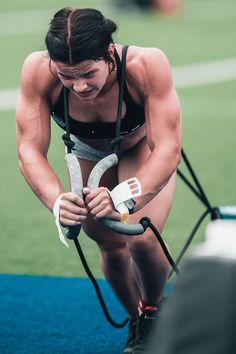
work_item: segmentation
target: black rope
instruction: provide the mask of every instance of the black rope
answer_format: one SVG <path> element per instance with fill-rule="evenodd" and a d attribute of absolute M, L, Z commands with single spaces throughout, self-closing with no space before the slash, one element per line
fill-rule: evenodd
<path fill-rule="evenodd" d="M 202 197 L 202 200 L 206 206 L 209 210 L 213 209 L 202 187 L 191 165 L 183 149 L 182 148 L 181 152 L 183 159 L 194 181 Z"/>
<path fill-rule="evenodd" d="M 106 305 L 102 294 L 98 284 L 89 267 L 77 237 L 73 239 L 79 256 L 83 266 L 95 290 L 98 299 L 106 319 L 113 327 L 118 328 L 122 328 L 128 323 L 130 319 L 129 317 L 125 318 L 122 322 L 118 323 L 113 320 L 108 310 Z M 161 246 L 163 251 L 173 270 L 177 275 L 181 274 L 176 264 L 170 254 L 166 246 L 166 245 L 157 229 L 155 227 L 151 222 L 151 220 L 147 217 L 145 217 L 140 220 L 140 224 L 144 227 L 144 231 L 149 227 L 153 232 Z"/>
<path fill-rule="evenodd" d="M 187 185 L 197 197 L 207 208 L 206 202 L 205 204 L 205 200 L 199 192 L 192 184 L 182 172 L 178 169 L 177 168 L 177 173 L 181 178 Z"/>
<path fill-rule="evenodd" d="M 171 256 L 164 241 L 162 237 L 156 228 L 152 223 L 149 217 L 143 217 L 140 221 L 141 224 L 144 228 L 145 229 L 149 227 L 152 231 L 156 237 L 164 253 L 172 268 L 174 272 L 178 275 L 180 274 L 180 272 L 175 262 Z"/>
<path fill-rule="evenodd" d="M 76 248 L 84 268 L 94 288 L 104 314 L 107 320 L 113 327 L 118 328 L 122 328 L 130 321 L 129 317 L 126 318 L 120 323 L 115 322 L 110 315 L 104 300 L 100 289 L 98 284 L 89 267 L 77 238 L 75 238 L 74 241 Z"/>
<path fill-rule="evenodd" d="M 212 211 L 209 209 L 208 209 L 204 211 L 204 212 L 200 217 L 194 227 L 183 247 L 178 256 L 176 260 L 176 264 L 177 266 L 180 262 L 182 258 L 187 250 L 193 239 L 197 231 L 207 215 Z M 169 277 L 169 278 L 172 276 L 173 272 L 173 270 L 171 270 Z"/>

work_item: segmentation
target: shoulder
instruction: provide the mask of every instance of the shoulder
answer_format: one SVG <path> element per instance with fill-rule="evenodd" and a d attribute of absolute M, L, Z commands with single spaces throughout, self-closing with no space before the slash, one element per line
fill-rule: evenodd
<path fill-rule="evenodd" d="M 158 86 L 159 90 L 163 89 L 168 86 L 172 86 L 172 76 L 171 69 L 168 58 L 165 53 L 161 50 L 157 48 L 145 48 L 133 46 L 128 48 L 127 61 L 127 73 L 131 80 L 133 80 L 138 86 L 143 88 L 144 93 L 150 89 L 154 89 Z"/>
<path fill-rule="evenodd" d="M 50 60 L 48 56 L 46 51 L 36 51 L 38 52 L 33 52 L 28 55 L 25 59 L 22 68 L 22 75 L 35 77 L 39 76 L 43 73 L 47 74 L 48 70 L 50 67 Z"/>
<path fill-rule="evenodd" d="M 34 92 L 45 94 L 49 93 L 53 86 L 57 84 L 59 80 L 56 74 L 56 72 L 53 64 L 48 56 L 46 51 L 38 51 L 29 54 L 25 59 L 22 67 L 21 74 L 21 87 L 24 91 L 28 89 Z"/>
<path fill-rule="evenodd" d="M 130 46 L 128 49 L 127 60 L 127 64 L 134 65 L 147 65 L 154 64 L 158 65 L 158 62 L 161 61 L 168 62 L 167 56 L 166 55 L 161 49 L 152 47 L 146 47 Z"/>

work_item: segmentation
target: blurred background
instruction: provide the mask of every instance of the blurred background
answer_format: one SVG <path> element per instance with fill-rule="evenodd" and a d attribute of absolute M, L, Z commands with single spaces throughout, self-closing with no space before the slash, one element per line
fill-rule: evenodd
<path fill-rule="evenodd" d="M 18 169 L 15 136 L 15 107 L 21 67 L 26 56 L 31 52 L 45 49 L 44 39 L 50 20 L 56 11 L 64 6 L 83 7 L 95 7 L 118 23 L 119 29 L 114 38 L 118 43 L 148 47 L 159 47 L 166 53 L 172 66 L 175 85 L 182 104 L 183 134 L 183 146 L 210 200 L 213 205 L 234 205 L 236 201 L 235 179 L 236 175 L 235 150 L 236 116 L 236 47 L 235 43 L 236 21 L 236 2 L 232 0 L 186 0 L 172 10 L 158 7 L 143 6 L 140 1 L 104 0 L 85 1 L 49 0 L 36 1 L 32 0 L 12 0 L 0 2 L 0 42 L 1 46 L 0 67 L 0 108 L 1 122 L 0 157 L 1 161 L 0 184 L 0 222 L 1 226 L 0 273 L 57 275 L 62 276 L 85 276 L 73 246 L 68 249 L 59 242 L 53 216 L 40 203 L 26 184 Z M 203 207 L 193 194 L 178 177 L 175 202 L 163 234 L 169 245 L 175 258 L 198 218 L 203 211 Z M 52 141 L 48 159 L 69 191 L 69 187 L 64 159 L 64 146 L 61 138 L 62 132 L 52 123 Z M 86 256 L 96 276 L 102 277 L 97 246 L 82 233 L 80 239 Z M 194 239 L 194 243 L 201 242 L 207 219 Z"/>

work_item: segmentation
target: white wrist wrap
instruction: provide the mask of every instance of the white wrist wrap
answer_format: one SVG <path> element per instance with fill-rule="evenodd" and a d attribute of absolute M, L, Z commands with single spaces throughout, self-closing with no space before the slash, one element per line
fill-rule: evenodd
<path fill-rule="evenodd" d="M 68 243 L 66 241 L 65 236 L 67 228 L 64 228 L 60 223 L 59 217 L 60 213 L 60 207 L 62 198 L 62 194 L 58 196 L 54 204 L 53 209 L 53 213 L 55 217 L 55 223 L 57 227 L 58 231 L 59 237 L 61 241 L 65 246 L 69 247 Z"/>
<path fill-rule="evenodd" d="M 129 210 L 125 204 L 123 203 L 131 199 L 141 195 L 141 187 L 140 183 L 136 177 L 133 177 L 119 184 L 111 191 L 109 191 L 110 196 L 113 202 L 115 209 L 121 214 L 122 218 L 122 222 L 126 220 L 129 214 Z"/>

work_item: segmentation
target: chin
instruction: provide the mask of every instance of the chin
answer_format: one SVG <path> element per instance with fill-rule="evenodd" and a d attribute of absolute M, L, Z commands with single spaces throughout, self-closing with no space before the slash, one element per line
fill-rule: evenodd
<path fill-rule="evenodd" d="M 84 93 L 86 94 L 81 93 L 83 94 L 77 93 L 75 91 L 75 93 L 78 99 L 79 98 L 81 100 L 86 101 L 93 100 L 98 94 L 99 93 L 95 90 L 92 90 L 91 94 L 90 91 L 88 94 Z"/>

